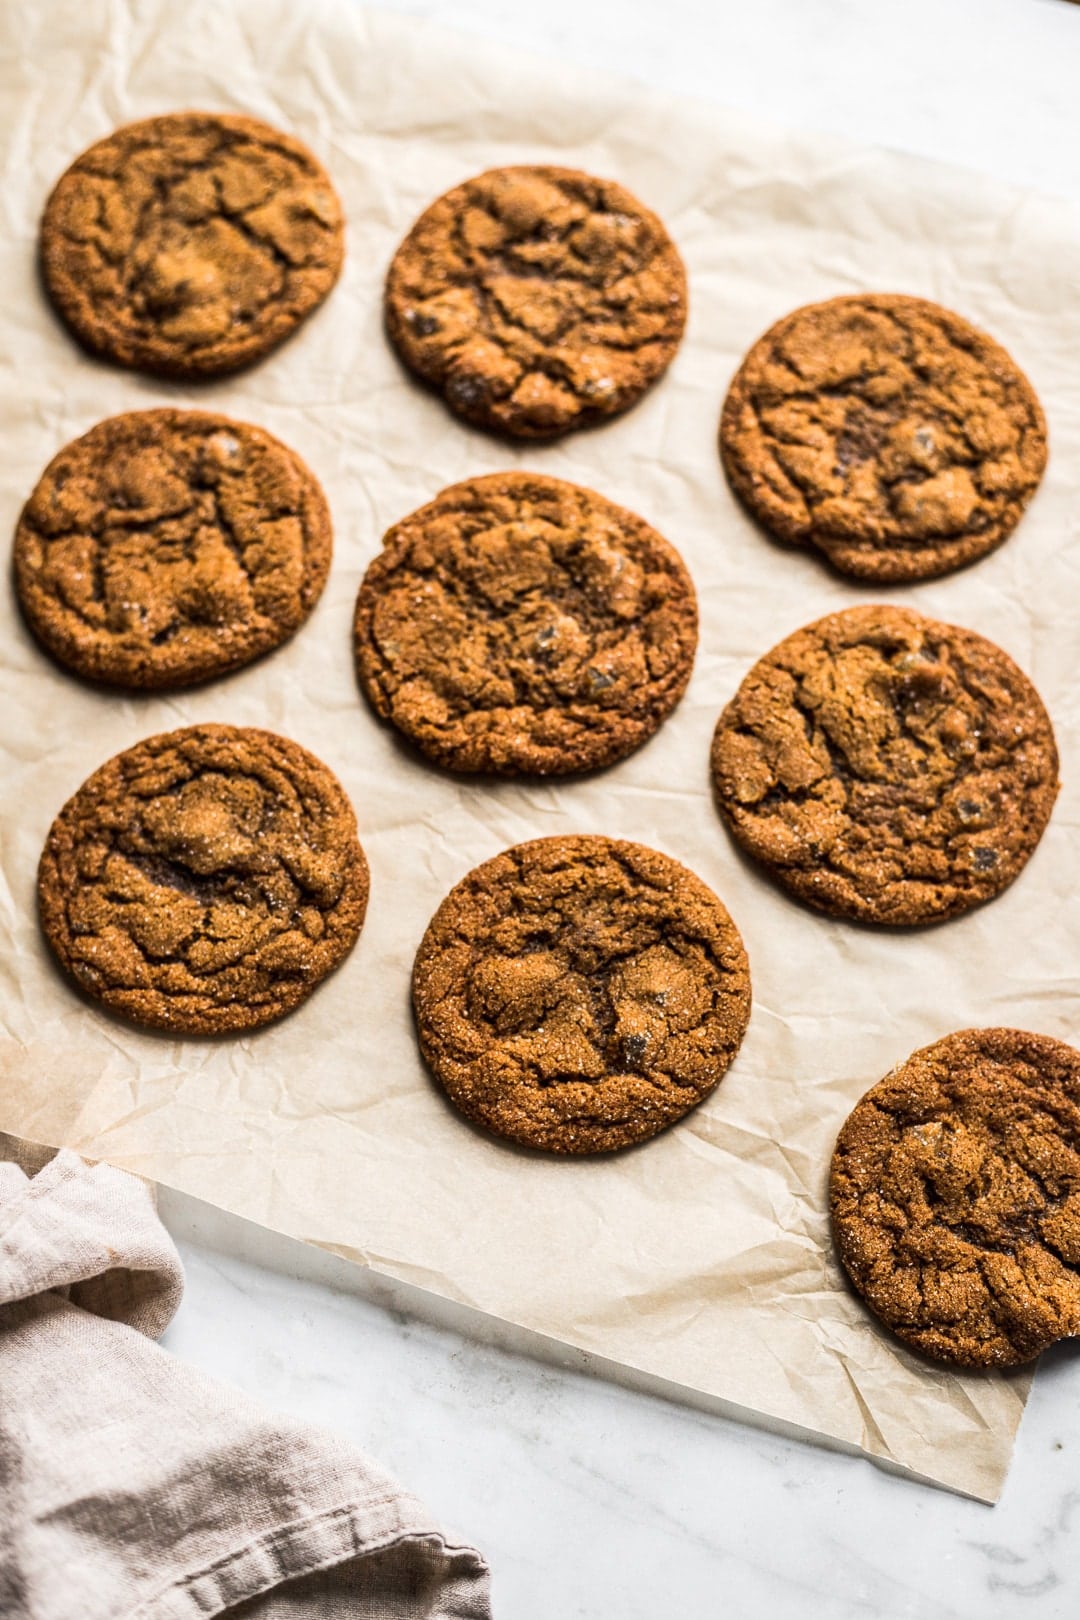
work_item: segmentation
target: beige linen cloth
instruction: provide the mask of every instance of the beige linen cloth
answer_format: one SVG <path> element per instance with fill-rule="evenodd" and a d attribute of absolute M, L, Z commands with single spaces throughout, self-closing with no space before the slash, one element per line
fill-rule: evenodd
<path fill-rule="evenodd" d="M 179 1256 L 156 1214 L 150 1187 L 125 1172 L 63 1152 L 0 1163 L 0 1616 L 7 1620 L 191 1620 L 226 1614 L 250 1620 L 489 1620 L 489 1578 L 478 1552 L 448 1540 L 418 1503 L 370 1460 L 340 1445 L 329 1435 L 263 1411 L 236 1392 L 171 1358 L 154 1344 L 179 1306 L 184 1281 Z"/>

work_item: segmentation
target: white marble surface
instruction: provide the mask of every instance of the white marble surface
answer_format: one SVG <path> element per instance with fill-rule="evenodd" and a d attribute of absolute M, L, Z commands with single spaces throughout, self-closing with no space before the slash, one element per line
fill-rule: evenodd
<path fill-rule="evenodd" d="M 189 1286 L 183 1307 L 163 1341 L 168 1349 L 280 1410 L 326 1426 L 374 1455 L 422 1498 L 443 1521 L 481 1546 L 493 1568 L 497 1620 L 744 1620 L 854 1620 L 858 1617 L 994 1620 L 1075 1616 L 1080 1602 L 1080 1356 L 1065 1346 L 1044 1356 L 1004 1496 L 993 1509 L 885 1473 L 867 1461 L 792 1440 L 617 1386 L 590 1373 L 586 1356 L 540 1345 L 530 1355 L 510 1348 L 520 1336 L 489 1319 L 465 1316 L 424 1294 L 385 1281 L 176 1194 L 162 1193 L 162 1212 L 183 1253 Z"/>
<path fill-rule="evenodd" d="M 1003 1500 L 992 1510 L 886 1474 L 869 1463 L 641 1394 L 596 1377 L 582 1356 L 524 1342 L 517 1334 L 167 1192 L 161 1206 L 188 1266 L 188 1296 L 164 1343 L 176 1354 L 230 1380 L 273 1407 L 324 1424 L 376 1455 L 492 1561 L 498 1620 L 710 1620 L 714 1616 L 984 1620 L 1077 1615 L 1080 1602 L 1080 1353 L 1066 1345 L 1044 1356 Z M 397 10 L 786 121 L 975 167 L 1080 200 L 1080 6 L 1053 0 L 689 0 L 548 0 L 511 7 L 503 0 L 397 0 Z"/>

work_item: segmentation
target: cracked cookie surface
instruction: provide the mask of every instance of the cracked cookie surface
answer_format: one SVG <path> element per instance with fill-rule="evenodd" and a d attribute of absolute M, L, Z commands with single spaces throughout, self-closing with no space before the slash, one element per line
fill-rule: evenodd
<path fill-rule="evenodd" d="M 139 689 L 176 687 L 214 677 L 246 664 L 287 640 L 307 618 L 325 585 L 332 551 L 331 523 L 325 499 L 314 476 L 293 452 L 260 428 L 208 413 L 162 409 L 111 417 L 65 447 L 50 463 L 23 510 L 15 535 L 15 582 L 22 610 L 37 638 L 58 661 L 88 679 Z"/>
<path fill-rule="evenodd" d="M 854 295 L 803 307 L 776 323 L 751 349 L 731 384 L 722 413 L 719 444 L 729 481 L 752 515 L 784 542 L 814 545 L 839 571 L 883 583 L 932 578 L 974 561 L 996 547 L 1012 532 L 1043 474 L 1047 456 L 1046 422 L 1031 384 L 1000 345 L 954 313 L 925 300 L 897 295 Z"/>
<path fill-rule="evenodd" d="M 936 1360 L 964 1367 L 1004 1367 L 1028 1361 L 1058 1339 L 1080 1333 L 1080 1054 L 1057 1039 L 1010 1029 L 960 1031 L 914 1053 L 861 1099 L 840 1132 L 832 1162 L 830 1197 L 834 1236 L 841 1260 L 859 1295 L 899 1338 Z"/>
<path fill-rule="evenodd" d="M 438 763 L 456 771 L 508 774 L 564 774 L 611 764 L 637 748 L 654 733 L 681 697 L 689 680 L 698 636 L 694 584 L 675 548 L 640 518 L 591 491 L 556 479 L 525 473 L 501 473 L 456 484 L 390 530 L 359 591 L 354 622 L 355 651 L 361 683 L 373 707 Z"/>
<path fill-rule="evenodd" d="M 388 273 L 385 300 L 386 330 L 405 364 L 442 394 L 449 407 L 472 424 L 520 438 L 549 438 L 624 411 L 634 403 L 668 366 L 679 344 L 686 321 L 686 277 L 680 257 L 660 221 L 621 186 L 568 168 L 521 166 L 489 170 L 446 193 L 425 211 L 399 247 Z"/>
<path fill-rule="evenodd" d="M 831 615 L 789 636 L 755 665 L 718 721 L 712 745 L 712 771 L 718 802 L 737 841 L 797 897 L 833 915 L 884 924 L 917 924 L 952 916 L 993 897 L 1015 879 L 1040 840 L 1058 791 L 1057 754 L 1050 721 L 1034 687 L 1006 654 L 981 636 L 901 608 L 867 605 Z"/>
<path fill-rule="evenodd" d="M 46 203 L 39 237 L 45 286 L 58 312 L 87 349 L 116 363 L 167 376 L 196 378 L 229 372 L 257 360 L 282 341 L 329 294 L 344 259 L 341 206 L 324 169 L 299 141 L 248 117 L 190 112 L 161 116 L 124 126 L 83 153 L 62 176 Z"/>
<path fill-rule="evenodd" d="M 38 899 L 43 932 L 61 964 L 88 995 L 137 1024 L 179 1034 L 217 1035 L 254 1029 L 293 1009 L 345 958 L 358 937 L 368 901 L 368 871 L 350 802 L 330 769 L 296 743 L 255 728 L 201 725 L 151 737 L 109 760 L 67 802 L 50 829 L 38 871 Z"/>
<path fill-rule="evenodd" d="M 474 869 L 447 895 L 428 928 L 414 964 L 413 1001 L 422 1054 L 454 1104 L 472 1121 L 505 1138 L 560 1154 L 585 1154 L 617 1149 L 645 1140 L 686 1114 L 717 1086 L 742 1041 L 751 1009 L 749 970 L 740 935 L 723 905 L 699 878 L 675 860 L 641 845 L 602 837 L 574 836 L 538 839 L 512 848 Z"/>

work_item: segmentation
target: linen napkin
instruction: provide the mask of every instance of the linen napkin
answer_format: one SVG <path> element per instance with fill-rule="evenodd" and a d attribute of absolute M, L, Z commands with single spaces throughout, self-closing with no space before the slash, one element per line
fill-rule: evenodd
<path fill-rule="evenodd" d="M 47 1162 L 0 1137 L 0 1476 L 0 1614 L 7 1620 L 180 1620 L 226 1615 L 261 1620 L 490 1620 L 488 1569 L 477 1551 L 452 1539 L 376 1464 L 316 1429 L 262 1411 L 238 1392 L 175 1360 L 154 1344 L 181 1302 L 183 1279 L 179 1256 L 156 1214 L 151 1188 L 134 1176 L 63 1150 Z"/>

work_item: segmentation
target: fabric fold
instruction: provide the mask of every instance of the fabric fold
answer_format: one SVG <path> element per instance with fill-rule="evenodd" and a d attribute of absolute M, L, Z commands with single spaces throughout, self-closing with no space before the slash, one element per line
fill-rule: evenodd
<path fill-rule="evenodd" d="M 151 1189 L 133 1176 L 63 1151 L 31 1177 L 15 1162 L 0 1163 L 0 1613 L 8 1620 L 201 1620 L 218 1615 L 425 1620 L 486 1620 L 490 1613 L 488 1571 L 476 1549 L 446 1536 L 421 1505 L 378 1466 L 321 1431 L 264 1412 L 240 1393 L 171 1358 L 154 1344 L 181 1302 L 180 1258 L 155 1213 Z"/>

